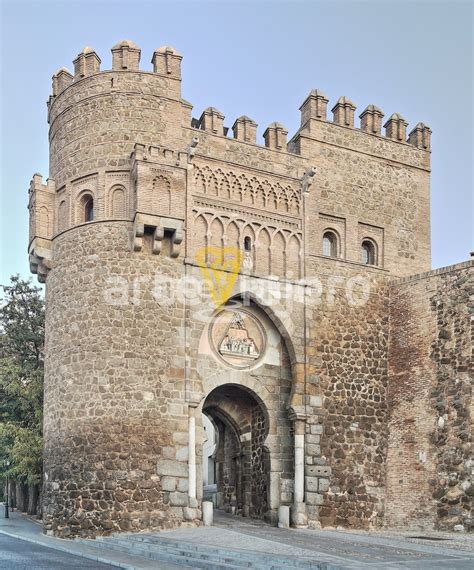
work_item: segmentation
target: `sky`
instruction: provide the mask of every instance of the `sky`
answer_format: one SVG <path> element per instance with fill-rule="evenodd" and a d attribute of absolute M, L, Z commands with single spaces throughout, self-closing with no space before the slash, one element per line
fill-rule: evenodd
<path fill-rule="evenodd" d="M 408 131 L 421 121 L 432 128 L 432 268 L 440 267 L 467 260 L 473 244 L 473 2 L 442 1 L 290 1 L 214 2 L 200 1 L 150 2 L 130 1 L 80 2 L 1 0 L 1 205 L 1 283 L 5 283 L 13 272 L 29 277 L 27 254 L 28 229 L 27 192 L 33 172 L 48 177 L 48 129 L 45 103 L 51 91 L 51 76 L 61 66 L 73 71 L 72 60 L 83 47 L 92 46 L 102 59 L 102 70 L 111 68 L 111 46 L 123 39 L 133 39 L 142 49 L 141 69 L 151 70 L 152 51 L 163 45 L 173 45 L 184 57 L 182 67 L 183 97 L 194 105 L 193 116 L 199 117 L 204 107 L 215 106 L 226 115 L 225 125 L 231 127 L 236 117 L 246 114 L 259 124 L 257 139 L 263 144 L 262 133 L 273 120 L 285 124 L 291 137 L 299 126 L 299 107 L 311 89 L 321 89 L 329 98 L 329 110 L 340 95 L 347 95 L 357 106 L 357 116 L 371 102 L 383 110 L 386 120 L 394 111 L 403 115 L 409 124 Z"/>

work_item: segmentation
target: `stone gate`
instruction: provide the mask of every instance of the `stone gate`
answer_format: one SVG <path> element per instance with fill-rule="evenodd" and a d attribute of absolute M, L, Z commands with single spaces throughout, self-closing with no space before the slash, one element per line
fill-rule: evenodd
<path fill-rule="evenodd" d="M 407 135 L 407 122 L 396 112 L 383 124 L 383 111 L 370 103 L 355 126 L 355 105 L 345 96 L 337 100 L 328 119 L 327 96 L 313 89 L 301 105 L 301 125 L 288 141 L 286 127 L 275 121 L 263 130 L 264 145 L 257 144 L 257 122 L 243 114 L 228 129 L 223 113 L 211 106 L 197 116 L 181 93 L 181 54 L 167 45 L 153 52 L 151 70 L 140 68 L 141 49 L 132 41 L 122 41 L 112 48 L 112 68 L 104 71 L 96 51 L 86 47 L 74 61 L 74 74 L 63 68 L 53 75 L 53 89 L 48 104 L 50 175 L 46 182 L 35 173 L 29 189 L 30 235 L 28 250 L 31 269 L 46 286 L 46 338 L 44 430 L 44 530 L 59 536 L 87 536 L 200 524 L 203 493 L 203 412 L 216 431 L 216 507 L 277 524 L 279 506 L 289 506 L 294 527 L 340 526 L 370 528 L 392 525 L 451 528 L 470 525 L 468 432 L 470 391 L 472 274 L 470 262 L 430 273 L 430 128 L 419 122 Z"/>

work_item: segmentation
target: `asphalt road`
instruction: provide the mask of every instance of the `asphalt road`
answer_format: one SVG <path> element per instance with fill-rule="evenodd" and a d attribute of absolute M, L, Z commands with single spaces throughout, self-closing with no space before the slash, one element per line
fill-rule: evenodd
<path fill-rule="evenodd" d="M 11 570 L 48 570 L 65 569 L 69 570 L 82 569 L 98 569 L 111 570 L 112 566 L 45 547 L 26 541 L 10 537 L 0 533 L 0 568 Z"/>

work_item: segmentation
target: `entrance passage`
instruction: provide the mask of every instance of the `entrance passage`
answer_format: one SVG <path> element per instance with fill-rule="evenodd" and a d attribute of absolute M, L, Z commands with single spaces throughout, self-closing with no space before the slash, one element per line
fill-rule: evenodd
<path fill-rule="evenodd" d="M 215 389 L 208 395 L 203 406 L 203 424 L 206 436 L 203 448 L 203 495 L 205 500 L 213 500 L 216 508 L 229 512 L 255 518 L 264 518 L 269 508 L 269 487 L 270 459 L 265 443 L 268 432 L 268 421 L 264 407 L 250 391 L 238 385 L 226 384 Z"/>

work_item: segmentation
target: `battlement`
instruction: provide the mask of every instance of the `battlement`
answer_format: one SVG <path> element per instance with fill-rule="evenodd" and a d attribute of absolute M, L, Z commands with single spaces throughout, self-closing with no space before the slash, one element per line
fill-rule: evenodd
<path fill-rule="evenodd" d="M 34 173 L 31 182 L 30 180 L 29 194 L 31 199 L 35 192 L 48 192 L 54 195 L 56 188 L 55 181 L 49 177 L 46 181 L 46 184 L 42 183 L 43 177 L 40 173 Z"/>
<path fill-rule="evenodd" d="M 378 107 L 372 104 L 368 105 L 359 116 L 360 120 L 359 130 L 355 125 L 354 121 L 356 106 L 350 99 L 345 96 L 340 97 L 332 109 L 333 121 L 329 121 L 327 117 L 327 110 L 328 98 L 319 90 L 312 90 L 300 108 L 301 114 L 301 126 L 300 131 L 307 130 L 311 131 L 311 121 L 320 121 L 364 132 L 371 135 L 402 143 L 410 144 L 420 149 L 429 151 L 431 130 L 421 122 L 417 124 L 407 137 L 406 132 L 408 124 L 399 113 L 393 113 L 383 126 L 385 134 L 381 134 L 382 121 L 384 114 Z"/>
<path fill-rule="evenodd" d="M 150 71 L 140 69 L 141 50 L 138 45 L 129 40 L 123 40 L 112 47 L 112 68 L 106 71 L 122 71 L 152 73 L 166 76 L 172 79 L 181 79 L 181 64 L 182 56 L 173 48 L 169 46 L 163 46 L 154 51 L 151 61 L 154 70 Z M 92 47 L 85 47 L 73 61 L 74 69 L 74 75 L 70 73 L 68 69 L 64 67 L 58 70 L 52 77 L 52 96 L 56 97 L 72 84 L 84 78 L 101 72 L 101 59 Z"/>
<path fill-rule="evenodd" d="M 295 136 L 287 143 L 287 131 L 283 125 L 274 122 L 267 127 L 263 133 L 264 143 L 268 149 L 299 154 L 301 149 L 293 140 L 299 136 L 317 130 L 317 123 L 323 123 L 363 133 L 389 141 L 410 145 L 420 150 L 429 151 L 431 130 L 424 123 L 418 123 L 406 137 L 408 122 L 398 113 L 393 113 L 383 126 L 385 133 L 381 133 L 384 114 L 377 106 L 370 104 L 359 114 L 360 123 L 358 128 L 355 124 L 356 105 L 346 96 L 340 97 L 332 108 L 333 120 L 327 118 L 327 107 L 329 100 L 321 90 L 313 89 L 300 107 L 301 117 L 301 126 Z M 155 75 L 172 80 L 180 81 L 182 56 L 173 47 L 163 46 L 154 51 L 151 61 L 153 68 L 149 71 L 140 69 L 141 51 L 138 45 L 129 40 L 123 40 L 112 47 L 112 70 L 100 71 L 101 59 L 91 46 L 84 48 L 74 60 L 74 75 L 65 68 L 61 68 L 52 77 L 52 95 L 48 103 L 50 108 L 55 99 L 71 86 L 88 77 L 102 73 L 129 72 Z M 230 130 L 234 139 L 256 145 L 257 122 L 244 115 L 236 119 L 231 129 L 224 126 L 225 114 L 213 107 L 208 107 L 202 113 L 199 119 L 191 119 L 191 126 L 213 135 L 227 136 Z M 111 76 L 107 83 L 110 91 L 120 90 Z M 171 90 L 178 95 L 180 91 Z"/>
<path fill-rule="evenodd" d="M 429 265 L 429 212 L 430 128 L 419 122 L 407 136 L 407 121 L 397 112 L 384 117 L 382 109 L 371 103 L 358 113 L 356 104 L 344 95 L 332 103 L 320 89 L 311 90 L 300 107 L 301 123 L 291 139 L 285 126 L 276 120 L 262 127 L 263 144 L 257 144 L 257 121 L 243 114 L 228 123 L 222 108 L 208 106 L 193 118 L 192 105 L 181 97 L 181 55 L 169 45 L 153 51 L 150 71 L 141 71 L 141 49 L 134 43 L 125 39 L 112 47 L 112 69 L 101 71 L 101 59 L 91 47 L 84 48 L 74 60 L 74 74 L 63 68 L 53 77 L 53 94 L 49 110 L 50 170 L 51 181 L 44 184 L 36 174 L 30 187 L 31 255 L 33 267 L 47 270 L 45 250 L 68 229 L 108 220 L 134 222 L 134 251 L 142 251 L 153 230 L 153 252 L 159 255 L 163 244 L 173 235 L 173 255 L 179 255 L 180 239 L 187 258 L 193 243 L 220 245 L 226 230 L 214 227 L 212 214 L 226 203 L 227 216 L 251 215 L 268 225 L 269 237 L 261 246 L 267 253 L 272 240 L 271 219 L 285 231 L 301 242 L 302 190 L 313 216 L 307 240 L 309 255 L 322 256 L 322 233 L 332 231 L 338 258 L 360 264 L 360 242 L 369 240 L 378 266 L 404 275 L 414 268 L 423 270 Z M 193 234 L 190 207 L 206 228 Z M 307 193 L 306 174 L 314 166 L 317 171 L 311 191 Z M 405 216 L 407 229 L 399 233 L 395 221 Z M 288 270 L 282 267 L 271 270 L 284 277 Z M 293 275 L 300 275 L 301 267 L 291 269 Z M 281 243 L 274 251 L 286 251 Z M 234 235 L 231 243 L 240 243 Z M 256 234 L 250 241 L 259 242 Z"/>

